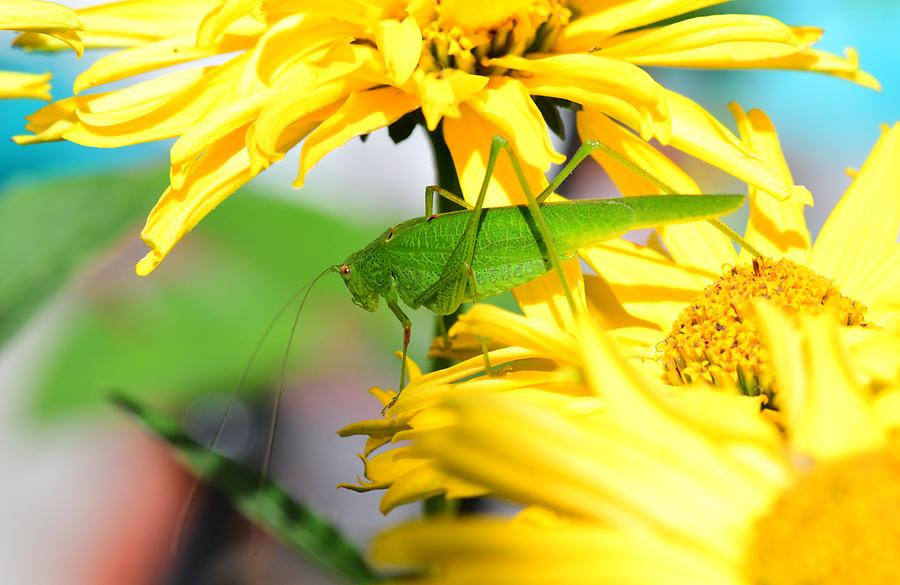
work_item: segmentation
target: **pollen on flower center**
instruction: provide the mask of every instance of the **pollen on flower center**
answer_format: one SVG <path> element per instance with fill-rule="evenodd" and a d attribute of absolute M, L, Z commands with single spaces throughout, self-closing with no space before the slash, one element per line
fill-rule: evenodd
<path fill-rule="evenodd" d="M 735 267 L 693 299 L 675 322 L 661 349 L 667 380 L 678 385 L 701 377 L 712 383 L 735 382 L 748 395 L 772 395 L 775 390 L 770 359 L 753 316 L 753 303 L 758 299 L 766 299 L 794 315 L 801 311 L 817 314 L 827 309 L 834 311 L 842 324 L 865 326 L 863 305 L 842 295 L 832 281 L 788 260 L 756 258 L 752 264 Z"/>
<path fill-rule="evenodd" d="M 746 569 L 752 583 L 760 585 L 862 585 L 900 583 L 900 449 L 896 443 L 878 452 L 868 453 L 817 466 L 802 476 L 778 498 L 766 515 L 757 522 L 754 533 L 754 542 L 748 552 Z"/>
<path fill-rule="evenodd" d="M 439 16 L 422 30 L 425 44 L 419 67 L 427 72 L 450 68 L 476 74 L 503 74 L 487 63 L 490 58 L 511 55 L 518 56 L 549 51 L 555 43 L 559 32 L 570 20 L 573 15 L 562 0 L 535 0 L 523 11 L 490 28 L 467 31 L 458 26 L 449 26 Z M 437 10 L 440 14 L 440 3 Z"/>

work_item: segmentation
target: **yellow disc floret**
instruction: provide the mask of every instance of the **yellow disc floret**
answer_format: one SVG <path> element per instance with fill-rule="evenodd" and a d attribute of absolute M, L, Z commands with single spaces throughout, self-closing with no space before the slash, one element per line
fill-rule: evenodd
<path fill-rule="evenodd" d="M 833 311 L 842 324 L 865 326 L 863 305 L 842 295 L 832 281 L 788 260 L 775 260 L 759 257 L 752 264 L 735 267 L 693 299 L 675 322 L 662 348 L 666 375 L 669 382 L 679 384 L 701 378 L 715 384 L 737 384 L 748 395 L 773 394 L 775 387 L 770 359 L 753 316 L 754 303 L 759 299 L 766 299 L 794 315 L 802 310 L 814 314 L 827 310 Z"/>
<path fill-rule="evenodd" d="M 861 454 L 831 463 L 819 464 L 803 475 L 777 499 L 766 515 L 756 523 L 754 535 L 755 540 L 747 558 L 747 570 L 755 585 L 867 585 L 900 583 L 900 449 L 894 444 L 878 452 Z"/>
<path fill-rule="evenodd" d="M 530 53 L 540 53 L 550 51 L 556 42 L 559 31 L 571 21 L 572 13 L 561 0 L 535 0 L 524 10 L 488 28 L 469 30 L 450 19 L 442 17 L 440 4 L 437 5 L 438 15 L 422 32 L 425 45 L 419 67 L 427 72 L 445 69 L 456 69 L 467 73 L 488 74 L 502 74 L 504 71 L 495 71 L 486 61 L 491 58 L 511 55 L 520 56 Z"/>

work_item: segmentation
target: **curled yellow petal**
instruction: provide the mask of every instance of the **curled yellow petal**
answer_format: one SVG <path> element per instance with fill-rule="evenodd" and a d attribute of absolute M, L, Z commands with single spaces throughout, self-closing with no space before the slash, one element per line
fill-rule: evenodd
<path fill-rule="evenodd" d="M 778 58 L 794 54 L 803 48 L 803 40 L 795 35 L 792 28 L 771 17 L 752 15 L 717 15 L 687 19 L 670 25 L 615 37 L 612 44 L 603 46 L 599 53 L 606 57 L 619 58 L 635 64 L 650 66 L 702 67 L 713 66 L 726 67 L 733 62 Z"/>
<path fill-rule="evenodd" d="M 26 130 L 34 134 L 28 135 L 20 135 L 12 137 L 15 143 L 23 145 L 63 140 L 63 134 L 78 123 L 76 111 L 80 104 L 88 100 L 83 96 L 76 96 L 50 103 L 27 117 Z"/>
<path fill-rule="evenodd" d="M 196 46 L 201 47 L 216 44 L 229 28 L 237 21 L 241 19 L 253 19 L 261 30 L 265 21 L 264 6 L 264 0 L 227 0 L 218 7 L 212 10 L 207 14 L 198 28 L 195 38 Z"/>
<path fill-rule="evenodd" d="M 860 85 L 877 91 L 881 90 L 881 85 L 875 77 L 861 69 L 857 51 L 852 48 L 846 48 L 844 57 L 829 52 L 810 48 L 806 48 L 794 54 L 786 56 L 736 62 L 720 65 L 728 68 L 796 70 L 823 73 L 851 81 Z"/>
<path fill-rule="evenodd" d="M 635 129 L 647 140 L 655 136 L 664 142 L 669 137 L 669 122 L 664 89 L 645 72 L 638 67 L 617 59 L 608 59 L 602 56 L 586 54 L 565 54 L 541 58 L 528 59 L 511 56 L 493 59 L 491 64 L 524 72 L 521 81 L 531 94 L 567 99 L 604 112 Z"/>
<path fill-rule="evenodd" d="M 51 86 L 49 82 L 52 76 L 50 72 L 41 74 L 20 72 L 0 71 L 0 98 L 32 98 L 46 100 L 51 100 L 50 90 Z"/>
<path fill-rule="evenodd" d="M 508 138 L 514 150 L 524 163 L 544 171 L 548 171 L 552 164 L 565 161 L 565 156 L 554 149 L 544 119 L 525 88 L 518 80 L 506 77 L 491 77 L 487 86 L 468 100 L 468 104 L 483 118 L 500 129 L 500 133 Z"/>
<path fill-rule="evenodd" d="M 755 154 L 745 147 L 737 137 L 698 104 L 678 93 L 667 90 L 669 109 L 672 122 L 672 135 L 670 145 L 716 166 L 748 183 L 753 185 L 780 200 L 787 200 L 812 205 L 812 196 L 805 187 L 794 185 L 780 176 Z"/>
<path fill-rule="evenodd" d="M 83 45 L 77 31 L 81 28 L 77 13 L 69 8 L 56 3 L 37 0 L 0 0 L 0 30 L 9 30 L 34 33 L 55 38 L 69 46 L 80 56 L 83 51 Z"/>
<path fill-rule="evenodd" d="M 488 77 L 470 74 L 454 69 L 445 69 L 440 71 L 425 73 L 418 85 L 422 111 L 428 130 L 433 131 L 444 116 L 459 118 L 460 114 L 459 106 L 485 87 L 489 81 Z"/>
<path fill-rule="evenodd" d="M 136 265 L 136 274 L 146 276 L 156 268 L 176 243 L 200 221 L 209 212 L 251 178 L 249 156 L 243 145 L 244 129 L 240 129 L 210 147 L 192 173 L 180 188 L 168 187 L 151 212 L 140 236 L 152 250 Z"/>
<path fill-rule="evenodd" d="M 304 143 L 300 157 L 300 170 L 294 186 L 300 188 L 309 169 L 327 154 L 353 137 L 372 132 L 388 125 L 419 106 L 418 98 L 393 87 L 385 87 L 366 91 L 356 92 L 350 95 L 344 104 L 309 135 Z"/>
<path fill-rule="evenodd" d="M 194 0 L 187 2 L 180 0 L 129 0 L 95 5 L 79 9 L 77 15 L 83 29 L 78 33 L 84 46 L 91 48 L 130 47 L 171 37 L 196 33 L 197 26 L 207 13 L 219 5 L 219 0 Z M 14 45 L 36 50 L 58 50 L 64 46 L 53 38 L 33 33 L 25 33 L 17 38 Z"/>
<path fill-rule="evenodd" d="M 253 46 L 255 40 L 251 37 L 230 37 L 223 39 L 222 43 L 197 49 L 192 35 L 186 35 L 149 43 L 115 52 L 100 58 L 78 76 L 74 83 L 73 92 L 78 93 L 95 86 L 158 70 L 169 66 L 231 52 L 248 49 Z"/>
<path fill-rule="evenodd" d="M 613 2 L 573 2 L 574 7 L 583 14 L 563 29 L 557 44 L 557 50 L 561 52 L 587 51 L 595 47 L 604 39 L 614 34 L 658 22 L 668 18 L 728 1 L 729 0 L 625 0 Z"/>
<path fill-rule="evenodd" d="M 745 238 L 765 256 L 786 257 L 803 265 L 807 264 L 810 248 L 810 234 L 805 221 L 803 203 L 793 201 L 778 201 L 764 194 L 751 184 L 749 188 L 750 215 L 745 233 Z M 793 184 L 793 178 L 784 157 L 774 125 L 764 112 L 757 110 L 746 112 L 737 104 L 731 103 L 730 108 L 736 119 L 740 135 L 749 149 L 757 155 L 788 184 Z M 747 251 L 742 254 L 748 261 Z"/>
<path fill-rule="evenodd" d="M 397 87 L 403 86 L 413 73 L 419 61 L 423 42 L 419 25 L 413 17 L 408 17 L 401 22 L 397 20 L 384 20 L 379 22 L 375 30 L 375 37 L 378 48 L 384 58 L 386 74 Z"/>

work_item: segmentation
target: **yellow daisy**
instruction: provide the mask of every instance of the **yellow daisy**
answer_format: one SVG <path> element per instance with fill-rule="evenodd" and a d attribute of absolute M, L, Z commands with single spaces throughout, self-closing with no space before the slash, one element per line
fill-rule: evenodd
<path fill-rule="evenodd" d="M 772 394 L 774 381 L 770 348 L 766 348 L 753 315 L 754 298 L 765 297 L 794 313 L 832 310 L 841 323 L 897 329 L 898 287 L 896 232 L 900 223 L 900 202 L 883 194 L 900 192 L 900 175 L 895 162 L 900 156 L 900 126 L 885 133 L 812 246 L 799 203 L 777 202 L 751 190 L 751 216 L 746 238 L 768 255 L 792 257 L 796 263 L 760 259 L 743 266 L 731 243 L 706 225 L 667 226 L 660 233 L 670 250 L 666 251 L 653 239 L 647 247 L 620 240 L 581 253 L 604 277 L 585 275 L 579 299 L 608 330 L 622 351 L 651 375 L 679 385 L 697 377 L 726 387 L 742 386 L 746 394 Z M 348 488 L 360 490 L 386 489 L 381 510 L 441 492 L 454 497 L 479 491 L 468 485 L 464 493 L 429 458 L 411 457 L 404 441 L 409 432 L 430 428 L 437 422 L 432 407 L 459 393 L 504 393 L 511 390 L 535 400 L 555 401 L 561 396 L 592 396 L 592 391 L 576 374 L 583 367 L 565 304 L 551 305 L 556 312 L 538 311 L 541 299 L 553 294 L 555 275 L 517 293 L 527 315 L 520 315 L 486 304 L 475 305 L 451 330 L 453 357 L 469 358 L 457 366 L 416 378 L 387 412 L 387 420 L 362 421 L 342 429 L 341 434 L 370 436 L 363 458 L 366 475 Z M 887 378 L 900 362 L 900 347 L 875 341 L 866 331 L 850 328 L 840 331 L 857 364 L 857 374 L 867 381 Z M 745 115 L 736 109 L 744 138 L 789 179 L 771 123 L 760 111 Z M 491 340 L 491 361 L 500 377 L 467 379 L 485 372 L 478 337 Z M 667 179 L 688 180 L 674 165 L 663 167 L 657 154 L 643 159 L 655 163 L 651 168 L 668 172 Z M 631 178 L 609 167 L 627 194 Z M 568 265 L 570 283 L 581 277 L 577 264 Z M 722 280 L 717 275 L 722 264 L 734 266 Z M 690 366 L 670 363 L 692 356 L 697 360 Z M 375 390 L 384 405 L 394 394 Z M 432 349 L 446 355 L 439 338 Z M 844 253 L 861 256 L 854 264 Z M 689 243 L 703 246 L 691 254 Z M 637 154 L 649 152 L 642 142 Z M 733 367 L 726 374 L 721 363 Z M 669 336 L 674 324 L 680 330 Z M 714 353 L 718 363 L 707 358 Z"/>
<path fill-rule="evenodd" d="M 754 298 L 766 297 L 784 308 L 817 312 L 831 306 L 842 324 L 898 328 L 900 321 L 900 248 L 896 240 L 900 226 L 900 124 L 885 131 L 813 243 L 804 219 L 802 204 L 774 201 L 750 187 L 750 219 L 744 237 L 765 256 L 754 260 L 745 251 L 738 255 L 729 240 L 701 225 L 667 226 L 646 247 L 616 240 L 582 254 L 602 278 L 606 295 L 593 297 L 599 310 L 625 312 L 632 323 L 615 334 L 637 355 L 663 366 L 670 382 L 679 383 L 699 376 L 711 381 L 739 383 L 748 393 L 770 390 L 769 357 L 751 316 Z M 790 175 L 770 120 L 761 111 L 746 112 L 733 106 L 744 143 L 790 182 Z M 621 172 L 613 174 L 622 189 L 628 192 L 645 187 L 645 181 Z M 669 179 L 684 183 L 683 173 L 670 166 Z M 659 162 L 658 154 L 642 149 L 651 158 Z M 660 171 L 662 165 L 648 165 Z"/>
<path fill-rule="evenodd" d="M 80 56 L 83 49 L 82 44 L 77 32 L 80 26 L 76 12 L 70 8 L 53 3 L 36 0 L 0 0 L 0 30 L 18 31 L 41 35 L 48 35 L 70 46 Z M 32 98 L 50 100 L 50 73 L 39 74 L 20 72 L 0 71 L 0 98 Z"/>
<path fill-rule="evenodd" d="M 583 413 L 546 405 L 538 406 L 504 396 L 456 398 L 441 409 L 443 424 L 413 436 L 412 454 L 434 458 L 443 472 L 458 479 L 482 485 L 507 500 L 527 506 L 516 518 L 472 517 L 410 524 L 390 530 L 375 540 L 370 555 L 383 568 L 417 571 L 403 583 L 461 584 L 466 583 L 616 583 L 626 585 L 796 585 L 814 583 L 821 585 L 886 584 L 900 582 L 900 434 L 900 371 L 877 395 L 858 381 L 832 316 L 803 317 L 798 329 L 775 308 L 759 308 L 767 343 L 778 347 L 774 364 L 788 398 L 783 430 L 758 415 L 756 400 L 699 389 L 679 393 L 638 371 L 618 354 L 617 344 L 584 319 L 578 340 L 588 384 L 604 403 L 603 411 Z"/>
<path fill-rule="evenodd" d="M 657 24 L 724 0 L 632 0 L 621 2 L 504 1 L 478 5 L 458 0 L 390 2 L 359 0 L 325 3 L 290 0 L 128 0 L 78 10 L 86 47 L 123 49 L 101 58 L 75 80 L 76 96 L 56 102 L 30 116 L 31 135 L 17 138 L 21 144 L 62 139 L 100 148 L 178 137 L 171 151 L 171 184 L 152 211 L 142 235 L 152 250 L 137 266 L 138 274 L 150 273 L 185 233 L 235 190 L 303 140 L 296 186 L 321 158 L 350 139 L 398 122 L 397 137 L 422 120 L 436 141 L 449 147 L 464 196 L 475 197 L 492 135 L 505 135 L 528 168 L 529 180 L 542 188 L 549 165 L 563 158 L 550 144 L 545 120 L 557 120 L 556 105 L 578 105 L 581 136 L 613 141 L 622 133 L 656 139 L 709 162 L 782 199 L 808 200 L 808 193 L 782 181 L 698 104 L 657 84 L 641 67 L 782 68 L 824 72 L 875 88 L 878 82 L 860 70 L 853 51 L 841 58 L 812 48 L 822 31 L 809 27 L 791 27 L 765 16 L 727 15 L 687 18 L 672 24 Z M 506 203 L 518 193 L 507 161 L 500 164 L 487 204 Z M 83 93 L 108 83 L 194 61 L 198 66 L 176 69 L 117 90 Z M 28 33 L 17 44 L 34 49 L 54 49 L 57 43 Z"/>

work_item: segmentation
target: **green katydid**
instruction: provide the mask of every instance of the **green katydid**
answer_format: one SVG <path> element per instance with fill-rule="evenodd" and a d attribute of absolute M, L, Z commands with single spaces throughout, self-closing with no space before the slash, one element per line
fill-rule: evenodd
<path fill-rule="evenodd" d="M 575 307 L 559 261 L 573 257 L 579 249 L 596 245 L 633 229 L 716 218 L 740 208 L 745 198 L 741 195 L 664 195 L 542 203 L 570 174 L 580 162 L 594 150 L 603 150 L 671 193 L 666 186 L 598 141 L 586 141 L 552 182 L 536 197 L 531 194 L 517 157 L 504 138 L 494 137 L 484 178 L 475 206 L 438 187 L 427 187 L 426 192 L 426 214 L 391 227 L 366 247 L 350 255 L 344 263 L 331 268 L 341 274 L 356 304 L 369 311 L 375 311 L 382 297 L 404 327 L 399 391 L 403 389 L 406 376 L 406 358 L 410 335 L 410 322 L 400 305 L 400 300 L 413 309 L 423 306 L 439 315 L 450 315 L 463 303 L 503 292 L 528 282 L 553 269 L 559 276 L 570 304 Z M 527 205 L 484 208 L 483 204 L 495 163 L 502 149 L 506 149 L 526 197 Z M 434 195 L 444 196 L 467 209 L 433 215 Z"/>
<path fill-rule="evenodd" d="M 217 426 L 209 446 L 215 449 L 231 406 L 257 354 L 278 318 L 302 295 L 290 334 L 292 340 L 302 308 L 314 284 L 328 272 L 340 272 L 355 304 L 371 312 L 377 309 L 379 298 L 383 298 L 404 328 L 399 393 L 405 385 L 407 351 L 410 338 L 410 322 L 400 305 L 401 301 L 413 309 L 423 306 L 439 315 L 450 315 L 465 302 L 500 293 L 526 283 L 552 270 L 557 272 L 574 313 L 576 307 L 559 261 L 575 256 L 578 249 L 589 247 L 639 228 L 707 219 L 743 246 L 753 250 L 717 218 L 742 206 L 743 195 L 677 195 L 672 189 L 598 140 L 585 142 L 548 186 L 536 198 L 530 191 L 518 159 L 504 138 L 494 137 L 485 173 L 475 206 L 437 186 L 426 187 L 426 214 L 394 225 L 361 250 L 350 255 L 343 264 L 330 266 L 297 292 L 283 306 L 260 338 Z M 669 194 L 660 195 L 543 203 L 593 150 L 601 150 Z M 501 151 L 506 149 L 527 201 L 527 205 L 483 208 L 493 170 Z M 281 381 L 277 390 L 261 477 L 267 477 L 290 344 L 290 339 L 283 358 Z M 438 214 L 433 214 L 435 194 L 461 205 L 465 210 Z M 482 339 L 487 373 L 491 372 L 486 346 Z"/>

